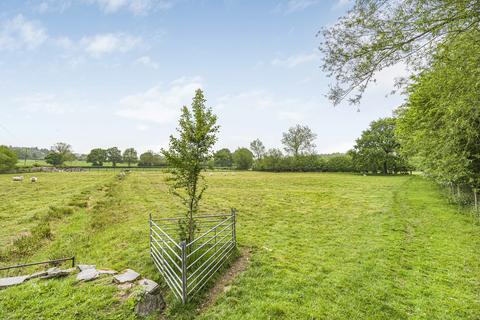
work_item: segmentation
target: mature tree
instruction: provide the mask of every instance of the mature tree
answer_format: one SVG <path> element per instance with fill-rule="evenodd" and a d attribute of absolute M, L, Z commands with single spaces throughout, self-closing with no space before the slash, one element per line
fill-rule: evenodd
<path fill-rule="evenodd" d="M 91 150 L 87 157 L 87 161 L 88 163 L 92 163 L 93 166 L 103 166 L 103 163 L 107 161 L 107 151 L 103 149 L 99 148 L 96 148 Z"/>
<path fill-rule="evenodd" d="M 140 156 L 138 164 L 140 166 L 154 166 L 155 164 L 155 153 L 152 151 L 148 151 L 144 153 L 140 155 Z"/>
<path fill-rule="evenodd" d="M 357 168 L 363 171 L 371 171 L 375 173 L 380 170 L 385 174 L 390 172 L 395 173 L 399 171 L 405 171 L 406 163 L 404 159 L 399 154 L 400 145 L 395 136 L 395 126 L 396 120 L 393 118 L 384 118 L 372 122 L 367 130 L 363 131 L 361 137 L 357 139 L 353 151 L 350 153 Z"/>
<path fill-rule="evenodd" d="M 450 38 L 448 43 L 434 56 L 431 68 L 414 78 L 414 83 L 408 87 L 409 96 L 406 104 L 399 109 L 397 134 L 402 145 L 402 151 L 408 155 L 417 158 L 419 168 L 430 176 L 442 183 L 461 185 L 468 185 L 474 188 L 480 188 L 480 44 L 480 29 Z"/>
<path fill-rule="evenodd" d="M 122 155 L 120 150 L 116 147 L 113 147 L 106 150 L 107 160 L 107 161 L 111 162 L 113 167 L 116 167 L 117 163 L 121 162 L 122 160 Z"/>
<path fill-rule="evenodd" d="M 272 171 L 277 171 L 281 170 L 282 166 L 282 161 L 284 158 L 281 150 L 273 148 L 274 149 L 269 149 L 261 159 L 260 159 L 254 169 Z"/>
<path fill-rule="evenodd" d="M 309 154 L 314 153 L 315 146 L 314 141 L 317 137 L 308 126 L 302 126 L 297 124 L 295 127 L 291 127 L 287 132 L 283 133 L 282 143 L 284 144 L 284 148 L 286 152 L 291 154 L 295 157 L 302 154 Z"/>
<path fill-rule="evenodd" d="M 134 148 L 128 148 L 124 151 L 123 156 L 123 161 L 128 163 L 129 168 L 130 167 L 132 163 L 136 163 L 138 161 L 138 157 L 137 152 Z"/>
<path fill-rule="evenodd" d="M 10 170 L 14 168 L 17 163 L 18 159 L 18 158 L 15 152 L 8 147 L 3 145 L 0 145 L 0 172 Z"/>
<path fill-rule="evenodd" d="M 232 156 L 233 160 L 233 162 L 236 168 L 242 170 L 247 170 L 251 168 L 253 163 L 253 154 L 249 149 L 245 148 L 239 148 L 237 149 L 236 149 Z"/>
<path fill-rule="evenodd" d="M 262 142 L 258 139 L 256 139 L 250 143 L 250 148 L 254 155 L 255 159 L 255 160 L 259 160 L 265 155 L 266 149 Z"/>
<path fill-rule="evenodd" d="M 478 30 L 480 19 L 480 2 L 476 0 L 411 0 L 397 1 L 375 0 L 356 0 L 355 4 L 351 10 L 334 25 L 322 30 L 323 42 L 320 47 L 324 54 L 323 69 L 337 81 L 330 89 L 329 97 L 336 105 L 348 96 L 351 103 L 358 103 L 365 89 L 379 71 L 400 62 L 407 64 L 414 70 L 420 70 L 429 65 L 432 53 L 450 37 L 455 37 L 470 30 Z"/>
<path fill-rule="evenodd" d="M 181 223 L 181 232 L 180 236 L 188 242 L 194 240 L 195 224 L 195 216 L 199 209 L 199 203 L 206 188 L 205 181 L 201 173 L 205 169 L 204 165 L 212 156 L 212 149 L 217 139 L 216 135 L 219 129 L 219 125 L 216 125 L 217 117 L 213 114 L 212 110 L 205 105 L 206 100 L 202 91 L 198 88 L 192 101 L 191 110 L 186 106 L 183 106 L 177 130 L 180 137 L 170 136 L 169 149 L 161 151 L 172 170 L 172 177 L 170 180 L 170 185 L 172 193 L 181 198 L 182 202 L 187 206 L 185 222 Z"/>
<path fill-rule="evenodd" d="M 232 165 L 232 155 L 231 151 L 227 148 L 225 148 L 218 150 L 214 155 L 214 165 L 218 167 L 231 167 Z"/>
<path fill-rule="evenodd" d="M 71 145 L 70 145 L 66 143 L 60 142 L 51 147 L 51 149 L 49 153 L 45 158 L 46 162 L 55 166 L 59 166 L 64 164 L 65 161 L 70 161 L 75 159 L 74 154 L 73 156 Z"/>

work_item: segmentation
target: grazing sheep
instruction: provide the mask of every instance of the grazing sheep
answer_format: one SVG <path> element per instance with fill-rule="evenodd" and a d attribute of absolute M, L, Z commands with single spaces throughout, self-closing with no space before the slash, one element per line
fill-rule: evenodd
<path fill-rule="evenodd" d="M 24 179 L 24 177 L 22 176 L 15 176 L 11 179 L 14 181 L 23 181 Z"/>
<path fill-rule="evenodd" d="M 31 177 L 30 180 L 31 183 L 34 183 L 38 181 L 37 177 Z"/>

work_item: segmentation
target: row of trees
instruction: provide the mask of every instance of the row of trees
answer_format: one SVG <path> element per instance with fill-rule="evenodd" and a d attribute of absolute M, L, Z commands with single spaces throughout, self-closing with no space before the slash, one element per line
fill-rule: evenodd
<path fill-rule="evenodd" d="M 250 169 L 266 171 L 307 171 L 356 172 L 392 174 L 408 172 L 412 170 L 406 158 L 400 154 L 400 144 L 395 136 L 396 124 L 396 118 L 384 118 L 371 123 L 369 128 L 363 132 L 360 138 L 356 140 L 354 148 L 345 154 L 321 155 L 315 154 L 315 146 L 314 142 L 316 135 L 308 126 L 296 125 L 283 134 L 282 142 L 284 150 L 273 148 L 268 150 L 258 138 L 250 143 L 250 149 L 244 148 L 239 148 L 233 152 L 226 148 L 216 151 L 213 160 L 213 166 L 220 167 L 233 167 L 239 169 Z"/>

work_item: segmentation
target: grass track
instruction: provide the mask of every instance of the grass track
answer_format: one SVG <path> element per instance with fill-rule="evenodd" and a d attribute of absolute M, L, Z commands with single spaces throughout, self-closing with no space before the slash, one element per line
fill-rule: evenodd
<path fill-rule="evenodd" d="M 456 212 L 457 208 L 446 203 L 436 186 L 418 177 L 367 177 L 344 174 L 288 174 L 219 172 L 206 175 L 210 185 L 204 200 L 206 211 L 223 211 L 233 206 L 239 208 L 238 242 L 254 249 L 250 267 L 216 303 L 198 318 L 205 319 L 424 319 L 478 319 L 480 312 L 480 227 Z M 124 181 L 115 181 L 111 173 L 67 173 L 54 175 L 85 182 L 84 188 L 89 189 L 92 205 L 88 208 L 77 208 L 75 213 L 62 219 L 53 225 L 54 238 L 28 259 L 33 260 L 73 253 L 82 261 L 119 269 L 131 267 L 156 280 L 160 280 L 148 256 L 148 212 L 157 212 L 159 216 L 171 216 L 180 210 L 177 202 L 168 193 L 161 172 L 135 172 Z M 0 292 L 0 319 L 37 319 L 40 314 L 52 317 L 94 319 L 133 318 L 131 300 L 121 304 L 110 287 L 93 283 L 80 285 L 74 290 L 68 280 L 46 283 L 34 282 Z M 184 312 L 168 296 L 167 318 L 190 318 L 195 316 L 195 306 L 190 304 Z M 9 216 L 12 206 L 0 208 L 0 215 Z M 25 200 L 17 205 L 33 207 L 39 205 Z M 10 228 L 8 237 L 12 237 L 21 228 Z M 74 294 L 77 304 L 65 303 Z M 39 294 L 38 286 L 49 287 Z M 4 184 L 6 176 L 0 176 L 0 185 Z M 72 194 L 57 197 L 67 199 Z"/>

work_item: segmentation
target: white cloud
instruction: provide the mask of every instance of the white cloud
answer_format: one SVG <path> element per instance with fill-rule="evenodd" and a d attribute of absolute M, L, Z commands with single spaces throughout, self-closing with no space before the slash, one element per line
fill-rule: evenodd
<path fill-rule="evenodd" d="M 19 14 L 14 18 L 3 23 L 0 27 L 0 50 L 4 49 L 8 50 L 23 49 L 33 49 L 44 43 L 48 37 L 46 29 L 39 23 L 31 20 L 27 20 L 23 15 Z"/>
<path fill-rule="evenodd" d="M 40 113 L 57 114 L 62 114 L 73 111 L 75 108 L 62 98 L 52 94 L 37 93 L 32 95 L 14 99 L 13 102 L 19 109 L 28 113 Z"/>
<path fill-rule="evenodd" d="M 304 116 L 303 114 L 299 112 L 289 111 L 279 111 L 277 114 L 277 115 L 280 120 L 286 120 L 290 121 L 297 122 L 304 120 Z"/>
<path fill-rule="evenodd" d="M 289 68 L 293 68 L 299 65 L 311 62 L 319 59 L 319 55 L 316 53 L 303 53 L 294 55 L 291 56 L 283 59 L 279 58 L 275 58 L 275 59 L 271 61 L 272 66 L 277 66 Z"/>
<path fill-rule="evenodd" d="M 141 38 L 131 36 L 126 34 L 120 33 L 108 33 L 106 34 L 99 34 L 94 36 L 88 37 L 83 37 L 80 42 L 86 52 L 93 57 L 100 57 L 104 55 L 109 54 L 116 52 L 126 52 L 132 49 L 141 43 Z"/>
<path fill-rule="evenodd" d="M 142 56 L 134 61 L 134 64 L 137 65 L 141 65 L 155 69 L 157 69 L 159 68 L 159 64 L 151 59 L 149 56 Z"/>
<path fill-rule="evenodd" d="M 203 87 L 201 78 L 197 77 L 191 78 L 184 77 L 171 82 L 166 86 L 158 85 L 142 93 L 127 96 L 120 100 L 120 107 L 116 114 L 123 117 L 159 123 L 171 123 L 177 120 L 182 106 L 190 104 L 191 100 L 194 95 L 196 89 Z"/>

